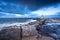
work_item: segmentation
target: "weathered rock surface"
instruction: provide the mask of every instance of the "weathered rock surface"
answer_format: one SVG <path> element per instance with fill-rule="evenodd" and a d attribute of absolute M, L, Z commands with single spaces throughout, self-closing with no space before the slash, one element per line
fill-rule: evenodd
<path fill-rule="evenodd" d="M 28 24 L 26 24 L 21 26 L 22 28 L 22 36 L 23 40 L 37 40 L 37 36 L 38 34 L 36 28 L 37 26 L 41 26 L 40 23 L 40 21 L 35 21 L 37 22 L 32 22 Z M 20 26 L 18 26 L 14 25 L 16 26 L 11 26 L 3 28 L 0 32 L 0 40 L 20 40 Z M 55 40 L 53 38 L 45 36 L 41 36 L 43 37 L 38 37 L 38 40 Z"/>

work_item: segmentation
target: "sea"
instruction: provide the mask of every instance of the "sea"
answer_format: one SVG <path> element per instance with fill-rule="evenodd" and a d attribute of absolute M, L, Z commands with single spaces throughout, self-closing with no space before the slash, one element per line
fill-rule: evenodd
<path fill-rule="evenodd" d="M 0 28 L 3 27 L 7 26 L 11 26 L 15 25 L 20 26 L 20 24 L 28 24 L 26 23 L 37 21 L 32 19 L 33 18 L 0 18 Z"/>

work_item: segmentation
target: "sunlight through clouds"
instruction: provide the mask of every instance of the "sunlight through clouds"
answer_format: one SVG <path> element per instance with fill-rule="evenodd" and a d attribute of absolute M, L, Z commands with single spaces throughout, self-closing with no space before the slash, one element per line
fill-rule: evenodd
<path fill-rule="evenodd" d="M 44 16 L 51 15 L 56 15 L 57 12 L 60 12 L 60 7 L 55 7 L 57 8 L 52 7 L 48 7 L 48 8 L 36 10 L 37 11 L 30 12 L 33 14 L 35 14 L 39 16 L 44 15 Z"/>
<path fill-rule="evenodd" d="M 52 17 L 53 14 L 55 18 L 57 14 L 57 18 L 59 14 L 60 16 L 60 3 L 57 3 L 55 6 L 55 4 L 51 6 L 47 6 L 42 8 L 40 8 L 37 10 L 32 11 L 32 10 L 29 9 L 28 5 L 21 5 L 23 4 L 8 2 L 10 3 L 2 1 L 0 4 L 1 8 L 0 6 L 0 18 L 4 17 L 5 18 L 9 17 L 10 18 L 16 18 L 14 17 L 21 18 L 38 18 L 39 17 L 40 19 L 41 15 L 44 15 L 44 17 L 51 16 L 52 19 L 53 15 Z"/>
<path fill-rule="evenodd" d="M 0 12 L 0 14 L 5 14 L 2 16 L 4 16 L 8 17 L 6 16 L 11 17 L 9 16 L 13 17 L 11 16 L 15 17 L 19 17 L 23 15 L 17 14 L 10 13 Z"/>

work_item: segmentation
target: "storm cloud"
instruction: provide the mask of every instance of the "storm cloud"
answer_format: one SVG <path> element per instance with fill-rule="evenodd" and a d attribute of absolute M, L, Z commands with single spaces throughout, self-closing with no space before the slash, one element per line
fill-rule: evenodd
<path fill-rule="evenodd" d="M 13 18 L 16 17 L 20 17 L 18 18 L 26 17 L 24 18 L 28 17 L 32 17 L 31 18 L 35 16 L 37 19 L 37 17 L 41 17 L 42 14 L 48 16 L 46 15 L 50 15 L 52 17 L 51 15 L 56 15 L 54 17 L 57 15 L 58 16 L 60 12 L 60 0 L 0 0 L 0 12 L 3 12 L 1 13 L 0 14 L 0 19 L 1 17 L 5 17 L 5 18 L 9 16 L 9 17 L 13 17 Z M 7 14 L 8 12 L 8 16 Z M 13 16 L 14 14 L 14 17 Z"/>
<path fill-rule="evenodd" d="M 11 2 L 15 2 L 25 5 L 27 5 L 29 9 L 33 11 L 38 9 L 41 8 L 52 5 L 54 4 L 55 6 L 55 4 L 60 2 L 60 0 L 4 0 L 2 1 Z"/>

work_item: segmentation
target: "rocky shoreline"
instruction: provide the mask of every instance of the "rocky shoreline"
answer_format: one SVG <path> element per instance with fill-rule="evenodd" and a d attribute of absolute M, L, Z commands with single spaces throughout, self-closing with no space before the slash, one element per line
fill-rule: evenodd
<path fill-rule="evenodd" d="M 37 40 L 37 36 L 39 40 L 47 40 L 48 39 L 48 40 L 54 40 L 53 38 L 51 39 L 51 37 L 48 36 L 48 37 L 43 35 L 42 38 L 38 37 L 38 34 L 36 28 L 38 26 L 40 27 L 41 25 L 40 24 L 42 23 L 40 21 L 31 22 L 32 23 L 24 24 L 24 25 L 22 25 L 20 24 L 20 26 L 16 26 L 15 24 L 14 26 L 5 27 L 0 31 L 0 40 L 20 40 L 20 26 L 22 27 L 22 38 L 23 40 L 25 39 L 28 40 L 29 39 L 29 40 L 31 39 L 31 40 L 35 40 L 36 39 Z M 30 39 L 28 38 L 28 39 L 25 38 L 30 37 Z M 33 36 L 33 37 L 32 37 Z M 32 37 L 32 38 L 31 37 Z M 44 38 L 44 39 L 43 39 Z"/>

